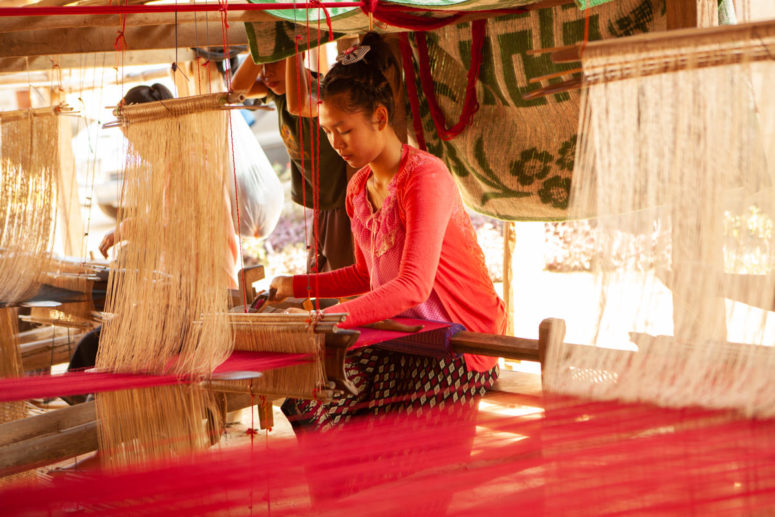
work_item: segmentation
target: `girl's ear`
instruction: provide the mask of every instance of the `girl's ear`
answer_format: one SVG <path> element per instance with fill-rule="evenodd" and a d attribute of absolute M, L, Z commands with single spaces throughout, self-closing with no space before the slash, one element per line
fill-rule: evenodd
<path fill-rule="evenodd" d="M 378 105 L 375 111 L 374 116 L 374 120 L 379 130 L 383 130 L 388 124 L 388 112 L 386 107 L 382 105 Z"/>

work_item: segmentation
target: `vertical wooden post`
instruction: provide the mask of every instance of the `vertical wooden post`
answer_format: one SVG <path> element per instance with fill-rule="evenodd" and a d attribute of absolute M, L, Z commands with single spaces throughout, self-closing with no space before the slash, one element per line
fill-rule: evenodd
<path fill-rule="evenodd" d="M 261 430 L 271 430 L 274 425 L 272 401 L 262 396 L 260 396 L 256 405 L 259 419 L 259 426 Z"/>
<path fill-rule="evenodd" d="M 22 90 L 16 90 L 15 94 L 17 106 L 18 109 L 27 109 L 31 108 L 31 97 L 29 89 L 24 89 Z"/>
<path fill-rule="evenodd" d="M 57 192 L 57 239 L 62 245 L 62 250 L 65 255 L 72 256 L 81 256 L 85 255 L 84 242 L 84 228 L 77 182 L 77 174 L 74 155 L 72 148 L 72 119 L 66 116 L 58 116 L 57 121 L 58 129 L 57 133 L 58 137 L 57 146 L 58 153 Z M 61 95 L 61 90 L 56 86 L 50 89 L 49 97 L 52 106 L 56 105 L 65 100 Z"/>
<path fill-rule="evenodd" d="M 718 13 L 717 0 L 666 0 L 667 30 L 702 27 L 706 27 L 718 25 Z"/>
<path fill-rule="evenodd" d="M 77 172 L 75 166 L 75 161 L 72 149 L 72 131 L 71 118 L 64 116 L 59 116 L 57 121 L 58 125 L 58 144 L 59 166 L 57 182 L 57 231 L 60 235 L 64 254 L 70 256 L 83 256 L 85 252 L 84 248 L 84 228 L 77 182 Z"/>
<path fill-rule="evenodd" d="M 541 377 L 542 387 L 545 386 L 547 378 L 547 357 L 551 354 L 556 358 L 561 352 L 565 337 L 566 331 L 565 320 L 556 318 L 548 318 L 541 321 L 539 325 L 539 334 L 538 347 L 539 361 L 541 365 Z"/>
<path fill-rule="evenodd" d="M 503 270 L 503 295 L 507 316 L 507 335 L 515 335 L 514 320 L 514 294 L 513 255 L 516 244 L 516 238 L 515 223 L 511 222 L 505 222 L 503 227 L 504 243 Z"/>

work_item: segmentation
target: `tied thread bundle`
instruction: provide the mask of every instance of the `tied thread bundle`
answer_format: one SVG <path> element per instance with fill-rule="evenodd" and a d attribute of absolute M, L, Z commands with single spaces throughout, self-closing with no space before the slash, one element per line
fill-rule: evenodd
<path fill-rule="evenodd" d="M 588 331 L 591 347 L 557 348 L 548 359 L 546 383 L 554 391 L 588 397 L 647 401 L 674 407 L 693 405 L 737 409 L 749 416 L 772 417 L 775 413 L 775 395 L 770 378 L 775 364 L 773 322 L 775 243 L 775 170 L 773 163 L 775 144 L 775 101 L 758 85 L 770 85 L 775 78 L 775 65 L 769 56 L 775 47 L 775 24 L 769 23 L 650 35 L 588 45 L 583 56 L 585 89 L 570 210 L 573 218 L 595 217 L 591 235 L 578 233 L 580 239 L 592 239 L 596 247 L 597 312 Z"/>
<path fill-rule="evenodd" d="M 110 273 L 106 309 L 113 316 L 104 324 L 97 361 L 98 369 L 124 373 L 169 373 L 205 377 L 229 355 L 233 337 L 226 317 L 230 281 L 229 238 L 231 227 L 227 183 L 229 179 L 227 136 L 227 114 L 220 96 L 203 96 L 191 99 L 170 100 L 121 108 L 119 115 L 131 144 L 127 158 L 122 210 L 119 215 L 121 238 L 127 241 Z M 202 421 L 212 404 L 211 395 L 196 384 L 97 394 L 100 448 L 111 461 L 122 462 L 137 458 L 184 452 L 207 443 L 207 431 Z M 221 314 L 207 319 L 201 325 L 193 324 L 205 314 Z M 156 446 L 159 441 L 168 443 L 169 447 Z"/>
<path fill-rule="evenodd" d="M 289 396 L 299 398 L 315 398 L 319 390 L 325 388 L 324 355 L 325 331 L 332 332 L 335 325 L 344 319 L 344 315 L 320 315 L 311 318 L 309 314 L 278 314 L 230 313 L 229 319 L 235 334 L 235 349 L 250 352 L 262 352 L 290 354 L 302 354 L 310 359 L 299 365 L 265 371 L 260 378 L 240 382 L 247 390 L 264 395 Z"/>
<path fill-rule="evenodd" d="M 15 303 L 35 292 L 48 268 L 55 224 L 56 186 L 59 168 L 58 155 L 58 118 L 53 108 L 0 113 L 1 137 L 0 148 L 0 303 Z"/>

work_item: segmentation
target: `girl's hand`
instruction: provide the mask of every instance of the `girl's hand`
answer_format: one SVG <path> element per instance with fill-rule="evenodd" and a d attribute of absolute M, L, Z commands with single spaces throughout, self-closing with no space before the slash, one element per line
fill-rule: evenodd
<path fill-rule="evenodd" d="M 107 233 L 106 233 L 101 242 L 99 246 L 99 250 L 104 258 L 108 258 L 108 252 L 110 248 L 114 246 L 115 242 L 115 231 L 113 230 Z"/>
<path fill-rule="evenodd" d="M 270 289 L 274 289 L 275 293 L 272 299 L 274 301 L 281 301 L 293 295 L 293 276 L 278 276 L 273 278 L 270 284 Z"/>

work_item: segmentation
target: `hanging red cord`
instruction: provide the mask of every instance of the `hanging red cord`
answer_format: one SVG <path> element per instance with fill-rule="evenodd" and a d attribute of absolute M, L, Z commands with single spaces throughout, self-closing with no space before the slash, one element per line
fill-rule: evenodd
<path fill-rule="evenodd" d="M 333 41 L 334 36 L 331 19 L 330 15 L 325 4 L 319 0 L 309 0 L 309 6 L 313 8 L 318 8 L 322 10 L 326 19 L 327 26 L 328 30 L 328 41 Z M 318 42 L 320 45 L 320 18 L 318 14 Z"/>
<path fill-rule="evenodd" d="M 316 163 L 315 159 L 319 154 L 319 147 L 316 149 L 315 143 L 319 144 L 319 137 L 316 142 L 316 132 L 318 121 L 318 117 L 310 117 L 309 121 L 310 137 L 310 152 L 311 178 L 313 197 L 313 221 L 312 225 L 313 243 L 315 254 L 313 268 L 313 273 L 318 273 L 320 268 L 318 251 L 319 239 L 319 219 L 320 215 L 319 210 L 319 172 L 316 168 Z M 308 96 L 307 101 L 310 106 L 313 102 L 312 91 L 310 87 L 313 82 L 312 72 L 310 68 L 306 68 L 306 76 L 307 92 Z M 307 43 L 307 47 L 309 50 L 311 40 L 309 14 L 309 9 L 305 9 L 306 18 L 305 23 Z M 304 61 L 299 61 L 300 66 Z"/>
<path fill-rule="evenodd" d="M 434 85 L 430 70 L 426 37 L 424 33 L 420 32 L 416 34 L 418 51 L 420 80 L 438 135 L 444 140 L 449 140 L 460 134 L 471 121 L 479 106 L 476 94 L 476 86 L 481 66 L 486 27 L 486 20 L 477 20 L 472 23 L 472 39 L 471 62 L 467 76 L 467 84 L 463 108 L 458 122 L 450 128 L 446 127 L 444 116 L 438 104 L 434 90 Z"/>
<path fill-rule="evenodd" d="M 297 119 L 299 150 L 301 161 L 301 171 L 303 188 L 302 189 L 302 205 L 304 208 L 304 221 L 305 249 L 310 249 L 307 215 L 306 185 L 304 183 L 306 176 L 304 154 L 303 122 L 301 115 Z M 297 85 L 301 85 L 301 73 L 300 69 L 301 61 L 301 56 L 299 50 L 300 35 L 296 35 L 294 39 L 296 62 L 296 70 L 295 70 Z M 296 95 L 297 99 L 297 105 L 301 106 L 303 101 L 301 89 L 297 87 Z M 308 277 L 306 289 L 308 300 L 310 297 L 311 289 L 311 285 Z M 286 91 L 286 96 L 289 94 Z"/>
<path fill-rule="evenodd" d="M 579 52 L 580 57 L 583 57 L 584 52 L 586 47 L 589 40 L 589 33 L 590 13 L 590 9 L 589 0 L 586 0 L 585 18 L 584 27 L 584 38 L 581 46 Z"/>
<path fill-rule="evenodd" d="M 399 40 L 407 94 L 409 98 L 412 117 L 412 122 L 416 140 L 418 145 L 421 150 L 427 150 L 424 134 L 419 106 L 419 99 L 415 79 L 414 65 L 411 48 L 407 33 L 401 33 Z"/>
<path fill-rule="evenodd" d="M 320 70 L 321 34 L 320 18 L 318 15 L 317 34 L 318 49 L 316 53 L 316 69 L 318 76 L 316 83 L 316 95 L 313 102 L 320 102 L 320 93 L 321 69 Z M 315 116 L 315 133 L 317 140 L 317 148 L 318 152 L 316 157 L 317 161 L 316 167 L 317 173 L 317 184 L 319 189 L 320 179 L 320 129 L 319 116 Z M 327 11 L 323 7 L 326 17 L 329 30 L 329 41 L 333 40 L 333 33 L 331 29 L 330 20 Z M 316 297 L 316 310 L 320 312 L 320 306 L 319 297 Z M 316 277 L 316 292 L 319 292 L 319 277 Z M 319 224 L 318 224 L 316 239 L 316 243 L 319 238 Z"/>
<path fill-rule="evenodd" d="M 0 7 L 0 17 L 31 16 L 82 15 L 138 14 L 184 12 L 209 12 L 222 10 L 221 5 L 205 4 L 175 5 L 130 5 L 126 4 L 122 6 L 67 6 L 45 7 Z M 286 3 L 240 3 L 225 9 L 235 11 L 295 10 L 299 8 L 299 2 Z M 352 7 L 359 8 L 363 6 L 363 2 L 358 1 L 344 2 L 320 2 L 316 7 L 330 7 L 341 8 Z"/>
<path fill-rule="evenodd" d="M 242 267 L 243 263 L 243 255 L 242 236 L 240 231 L 241 225 L 241 220 L 239 202 L 239 187 L 236 169 L 236 159 L 234 145 L 234 136 L 231 116 L 230 112 L 227 116 L 227 132 L 229 137 L 232 168 L 232 173 L 234 185 L 234 201 L 237 224 L 236 225 L 236 230 L 238 245 L 238 256 L 240 268 L 242 272 L 242 286 L 241 293 L 243 304 L 243 312 L 248 313 L 247 291 L 248 287 L 246 280 L 246 273 Z M 227 18 L 228 10 L 228 0 L 219 0 L 223 44 L 224 62 L 228 60 L 229 53 L 228 46 L 228 36 L 227 32 L 229 27 Z M 226 68 L 225 79 L 227 92 L 231 90 L 230 68 Z"/>

